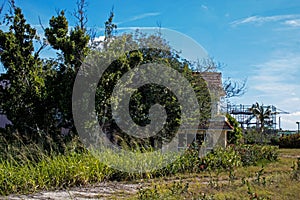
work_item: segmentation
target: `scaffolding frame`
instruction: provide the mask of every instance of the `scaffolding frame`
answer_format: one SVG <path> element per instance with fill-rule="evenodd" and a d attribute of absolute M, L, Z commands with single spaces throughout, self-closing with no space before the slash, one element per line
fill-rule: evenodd
<path fill-rule="evenodd" d="M 256 117 L 250 110 L 250 107 L 251 109 L 252 105 L 246 105 L 238 104 L 240 105 L 231 104 L 227 104 L 227 113 L 228 113 L 232 116 L 240 123 L 242 128 L 244 129 L 249 128 L 252 126 L 256 126 L 256 127 L 260 126 L 260 122 L 258 121 Z M 265 126 L 269 128 L 269 129 L 276 130 L 277 125 L 276 116 L 280 113 L 276 111 L 279 110 L 273 105 L 263 105 L 263 106 L 265 109 L 270 108 L 271 112 L 271 114 L 270 118 L 265 120 Z"/>

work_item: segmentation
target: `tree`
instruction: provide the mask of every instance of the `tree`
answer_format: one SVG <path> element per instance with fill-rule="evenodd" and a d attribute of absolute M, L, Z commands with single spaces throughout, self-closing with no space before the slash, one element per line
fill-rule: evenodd
<path fill-rule="evenodd" d="M 109 129 L 116 132 L 129 143 L 136 142 L 136 138 L 126 136 L 117 126 L 112 116 L 110 104 L 112 100 L 111 95 L 115 85 L 125 73 L 144 64 L 151 63 L 162 64 L 176 70 L 189 80 L 195 91 L 200 106 L 201 120 L 202 126 L 208 122 L 210 115 L 210 96 L 206 84 L 203 79 L 193 76 L 189 62 L 180 58 L 179 54 L 169 46 L 160 34 L 146 35 L 138 32 L 134 34 L 125 34 L 115 37 L 111 36 L 116 27 L 113 21 L 114 13 L 111 12 L 108 20 L 105 24 L 105 39 L 103 47 L 94 49 L 88 45 L 90 38 L 86 29 L 85 0 L 79 0 L 75 17 L 79 21 L 74 28 L 70 29 L 64 11 L 59 12 L 49 20 L 49 27 L 45 29 L 45 36 L 44 41 L 55 50 L 57 50 L 58 58 L 41 59 L 39 53 L 45 46 L 44 42 L 39 49 L 34 48 L 34 41 L 39 40 L 35 30 L 26 21 L 21 9 L 15 6 L 14 1 L 11 2 L 13 12 L 5 17 L 9 30 L 5 32 L 0 29 L 0 39 L 1 61 L 7 72 L 1 79 L 8 80 L 8 86 L 0 88 L 1 106 L 6 112 L 14 127 L 23 133 L 35 139 L 35 133 L 44 133 L 60 140 L 60 127 L 67 126 L 75 131 L 72 112 L 72 97 L 73 85 L 78 71 L 86 55 L 91 52 L 102 54 L 104 50 L 113 54 L 121 51 L 120 56 L 109 64 L 107 69 L 99 81 L 96 96 L 96 108 L 100 125 L 109 125 Z M 180 124 L 181 110 L 178 100 L 170 89 L 156 84 L 147 84 L 136 90 L 130 100 L 130 115 L 135 123 L 143 127 L 151 122 L 150 109 L 154 104 L 164 105 L 167 115 L 166 123 L 163 130 L 156 136 L 148 139 L 152 146 L 154 140 L 159 139 L 170 140 Z M 127 45 L 134 47 L 134 49 L 123 51 Z"/>
<path fill-rule="evenodd" d="M 6 15 L 5 20 L 10 29 L 7 32 L 0 30 L 0 48 L 2 51 L 0 59 L 6 71 L 6 74 L 0 78 L 3 79 L 8 80 L 9 84 L 5 89 L 1 87 L 1 101 L 2 107 L 5 111 L 8 117 L 13 123 L 15 128 L 24 133 L 41 128 L 43 129 L 46 125 L 47 117 L 46 115 L 44 102 L 45 98 L 45 83 L 44 79 L 45 75 L 45 71 L 43 68 L 43 63 L 37 54 L 41 51 L 36 51 L 33 44 L 38 38 L 36 34 L 36 30 L 28 24 L 20 8 L 16 7 L 12 1 L 11 3 L 12 9 L 12 13 Z"/>
<path fill-rule="evenodd" d="M 84 0 L 82 0 L 77 2 L 78 9 L 74 14 L 78 21 L 78 22 L 74 29 L 69 30 L 68 21 L 65 16 L 64 11 L 61 11 L 56 17 L 52 17 L 49 22 L 49 27 L 45 29 L 45 36 L 50 45 L 56 50 L 62 51 L 57 60 L 53 64 L 54 74 L 47 79 L 49 96 L 49 104 L 51 104 L 57 115 L 59 115 L 60 126 L 70 128 L 75 132 L 75 128 L 73 124 L 72 113 L 72 96 L 73 86 L 77 72 L 89 50 L 88 43 L 90 38 L 87 32 L 85 25 L 87 20 L 85 17 L 84 9 L 86 4 Z"/>
<path fill-rule="evenodd" d="M 261 134 L 264 133 L 265 123 L 265 122 L 268 118 L 269 120 L 272 113 L 270 107 L 270 106 L 265 107 L 263 104 L 261 105 L 260 106 L 258 102 L 254 103 L 250 109 L 250 110 L 256 118 L 257 120 L 257 128 L 260 125 L 259 129 Z"/>
<path fill-rule="evenodd" d="M 210 95 L 204 80 L 197 76 L 193 76 L 192 71 L 188 66 L 188 63 L 180 59 L 179 55 L 175 53 L 167 43 L 159 34 L 147 35 L 138 32 L 133 34 L 124 34 L 119 36 L 115 36 L 113 40 L 109 41 L 108 45 L 103 48 L 97 49 L 99 56 L 104 59 L 99 59 L 100 63 L 105 59 L 106 54 L 111 55 L 119 51 L 121 52 L 119 57 L 110 63 L 109 66 L 102 75 L 99 81 L 96 96 L 96 108 L 100 125 L 104 128 L 106 133 L 110 135 L 109 138 L 115 143 L 116 138 L 120 138 L 130 146 L 137 143 L 146 147 L 152 146 L 156 141 L 158 143 L 172 139 L 180 125 L 181 109 L 177 98 L 171 90 L 163 86 L 155 84 L 148 84 L 144 85 L 134 92 L 130 99 L 129 112 L 133 121 L 140 126 L 145 126 L 151 122 L 150 109 L 152 105 L 159 104 L 164 107 L 167 115 L 166 122 L 163 129 L 155 136 L 145 139 L 141 139 L 133 137 L 122 131 L 116 124 L 117 119 L 113 119 L 112 114 L 111 102 L 115 101 L 117 105 L 122 98 L 116 99 L 111 98 L 114 89 L 117 83 L 125 73 L 131 70 L 139 68 L 141 65 L 149 63 L 154 64 L 161 64 L 176 70 L 189 80 L 195 91 L 200 106 L 201 120 L 202 125 L 207 123 L 210 116 Z M 135 48 L 126 52 L 126 46 L 131 46 Z M 96 66 L 101 66 L 101 63 L 95 65 Z M 165 76 L 170 77 L 167 73 Z"/>
<path fill-rule="evenodd" d="M 10 30 L 6 31 L 0 30 L 0 37 L 1 61 L 7 72 L 0 78 L 8 82 L 7 87 L 0 87 L 1 102 L 1 107 L 6 113 L 8 117 L 13 123 L 13 128 L 18 130 L 18 132 L 35 141 L 40 139 L 35 135 L 42 133 L 51 136 L 55 142 L 61 142 L 60 127 L 65 126 L 72 127 L 72 94 L 73 84 L 78 70 L 82 62 L 88 51 L 88 47 L 89 37 L 84 26 L 86 23 L 84 11 L 85 5 L 85 0 L 78 1 L 78 15 L 74 16 L 80 21 L 74 29 L 69 30 L 68 21 L 65 17 L 63 11 L 59 13 L 57 17 L 52 17 L 49 23 L 50 27 L 45 29 L 45 40 L 37 50 L 33 44 L 40 39 L 37 35 L 35 29 L 28 24 L 20 8 L 15 5 L 14 1 L 10 2 L 12 12 L 5 15 L 5 21 Z M 51 45 L 53 49 L 58 50 L 58 59 L 41 59 L 39 54 L 46 45 L 46 43 Z"/>

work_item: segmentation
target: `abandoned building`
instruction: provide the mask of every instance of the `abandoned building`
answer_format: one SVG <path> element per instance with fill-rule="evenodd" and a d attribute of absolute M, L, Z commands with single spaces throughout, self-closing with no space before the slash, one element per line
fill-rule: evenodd
<path fill-rule="evenodd" d="M 186 148 L 186 145 L 196 138 L 201 138 L 201 135 L 204 136 L 203 143 L 204 148 L 201 148 L 203 152 L 198 153 L 203 154 L 212 150 L 215 146 L 226 147 L 227 145 L 227 132 L 233 130 L 233 127 L 229 123 L 224 115 L 221 114 L 221 98 L 225 96 L 225 92 L 222 85 L 222 74 L 218 72 L 194 72 L 193 75 L 198 76 L 202 78 L 206 81 L 211 97 L 211 117 L 208 124 L 204 126 L 200 126 L 198 130 L 196 135 L 190 134 L 190 130 L 183 131 L 185 133 L 180 133 L 178 147 L 180 149 Z M 185 140 L 187 142 L 181 142 Z"/>

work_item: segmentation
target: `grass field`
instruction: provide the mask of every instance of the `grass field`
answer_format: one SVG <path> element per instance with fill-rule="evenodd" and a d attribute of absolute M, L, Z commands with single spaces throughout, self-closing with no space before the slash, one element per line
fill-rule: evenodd
<path fill-rule="evenodd" d="M 155 179 L 150 187 L 142 189 L 136 194 L 127 198 L 132 199 L 255 199 L 296 200 L 300 199 L 300 178 L 299 180 L 300 169 L 296 170 L 294 166 L 300 156 L 300 149 L 280 149 L 280 156 L 278 161 L 270 163 L 262 163 L 257 166 L 244 167 L 238 168 L 230 172 L 206 172 L 199 174 L 185 174 L 167 179 Z M 297 177 L 293 176 L 298 173 Z"/>
<path fill-rule="evenodd" d="M 296 164 L 300 154 L 300 149 L 279 149 L 279 161 L 271 162 L 262 161 L 255 166 L 241 167 L 235 167 L 230 170 L 207 170 L 196 173 L 176 173 L 175 175 L 161 176 L 158 178 L 136 178 L 126 181 L 109 181 L 106 177 L 114 173 L 111 169 L 107 168 L 96 159 L 92 157 L 82 157 L 77 155 L 64 157 L 55 157 L 49 164 L 47 161 L 38 163 L 43 166 L 36 168 L 31 165 L 23 165 L 23 167 L 13 168 L 9 169 L 11 174 L 1 174 L 2 179 L 16 178 L 19 185 L 8 185 L 12 195 L 8 196 L 0 196 L 0 200 L 18 196 L 19 191 L 18 187 L 29 187 L 22 189 L 23 193 L 34 193 L 36 187 L 39 194 L 48 194 L 51 199 L 64 193 L 63 199 L 88 199 L 92 198 L 107 199 L 200 199 L 285 199 L 297 200 L 300 199 L 300 163 Z M 26 194 L 13 199 L 25 199 L 28 197 Z M 35 169 L 44 169 L 47 173 L 39 171 Z M 31 182 L 37 178 L 42 179 L 39 181 Z M 66 185 L 61 185 L 62 181 Z M 61 178 L 59 180 L 53 177 Z M 11 183 L 17 183 L 15 180 Z M 42 196 L 36 196 L 37 199 Z M 29 171 L 33 169 L 37 171 Z M 11 176 L 14 174 L 19 176 Z M 49 172 L 56 174 L 49 174 Z"/>

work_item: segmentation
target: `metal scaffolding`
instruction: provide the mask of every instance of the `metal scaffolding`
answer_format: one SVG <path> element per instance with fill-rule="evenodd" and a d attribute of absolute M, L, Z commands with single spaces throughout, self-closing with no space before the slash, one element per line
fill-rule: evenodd
<path fill-rule="evenodd" d="M 228 104 L 227 107 L 227 113 L 228 113 L 232 116 L 240 123 L 242 128 L 245 129 L 255 125 L 257 128 L 260 124 L 260 123 L 253 114 L 250 110 L 250 107 L 251 109 L 252 105 L 245 105 L 239 104 L 241 105 L 236 105 Z M 275 126 L 277 125 L 276 118 L 277 114 L 285 113 L 283 112 L 282 112 L 273 105 L 265 105 L 263 106 L 266 110 L 269 107 L 271 111 L 271 114 L 270 118 L 265 120 L 265 126 L 269 128 L 270 129 L 276 130 L 277 127 Z"/>

